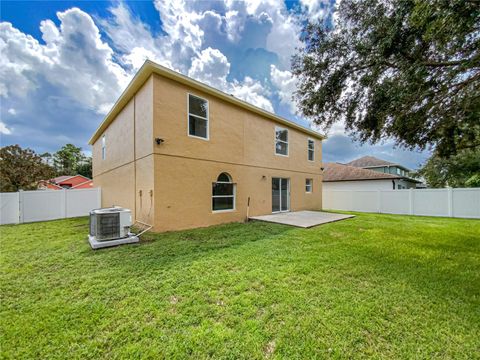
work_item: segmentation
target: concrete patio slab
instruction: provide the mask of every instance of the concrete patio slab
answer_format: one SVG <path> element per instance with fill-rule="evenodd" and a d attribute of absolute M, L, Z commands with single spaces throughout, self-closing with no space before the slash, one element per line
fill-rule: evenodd
<path fill-rule="evenodd" d="M 294 226 L 304 228 L 308 228 L 328 223 L 346 219 L 356 217 L 353 215 L 349 215 L 316 211 L 298 211 L 294 212 L 278 213 L 267 215 L 249 217 L 250 220 L 270 222 Z"/>

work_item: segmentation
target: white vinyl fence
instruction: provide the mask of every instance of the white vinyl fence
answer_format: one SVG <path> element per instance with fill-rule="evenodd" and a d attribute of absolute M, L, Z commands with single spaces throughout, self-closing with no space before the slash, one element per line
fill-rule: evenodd
<path fill-rule="evenodd" d="M 12 193 L 0 193 L 0 224 L 12 224 L 68 218 L 88 215 L 90 210 L 101 207 L 101 188 L 91 188 L 92 189 L 46 190 L 23 191 Z"/>
<path fill-rule="evenodd" d="M 480 188 L 448 188 L 444 189 L 423 189 L 389 190 L 327 190 L 323 191 L 323 207 L 324 209 L 395 214 L 403 214 L 429 216 L 438 216 L 468 218 L 480 218 Z"/>

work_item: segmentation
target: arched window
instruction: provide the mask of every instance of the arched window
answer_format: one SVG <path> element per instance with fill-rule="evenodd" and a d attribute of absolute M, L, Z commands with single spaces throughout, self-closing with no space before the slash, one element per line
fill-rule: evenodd
<path fill-rule="evenodd" d="M 220 211 L 235 210 L 235 186 L 230 175 L 226 173 L 221 173 L 218 177 L 216 182 L 212 183 L 212 211 Z"/>

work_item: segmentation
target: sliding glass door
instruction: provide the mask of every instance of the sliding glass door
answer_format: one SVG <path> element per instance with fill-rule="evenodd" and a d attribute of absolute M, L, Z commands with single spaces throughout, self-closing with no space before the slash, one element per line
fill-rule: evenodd
<path fill-rule="evenodd" d="M 289 179 L 285 178 L 272 178 L 272 212 L 285 212 L 289 211 L 290 206 L 290 202 Z"/>

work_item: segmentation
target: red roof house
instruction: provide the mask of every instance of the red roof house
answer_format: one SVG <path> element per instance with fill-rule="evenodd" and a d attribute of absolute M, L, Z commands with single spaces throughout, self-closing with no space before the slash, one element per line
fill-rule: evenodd
<path fill-rule="evenodd" d="M 38 185 L 38 189 L 49 190 L 74 189 L 78 189 L 93 188 L 93 181 L 85 176 L 79 175 L 75 175 L 73 176 L 61 176 L 48 180 L 43 180 L 39 181 Z"/>

